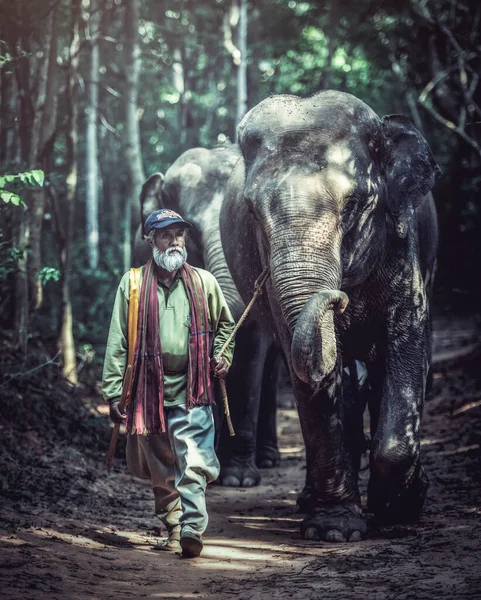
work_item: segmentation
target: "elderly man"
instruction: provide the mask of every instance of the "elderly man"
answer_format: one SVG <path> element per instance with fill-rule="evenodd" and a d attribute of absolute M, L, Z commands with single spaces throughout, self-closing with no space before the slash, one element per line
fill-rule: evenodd
<path fill-rule="evenodd" d="M 189 558 L 199 556 L 203 546 L 202 537 L 208 522 L 205 498 L 206 485 L 218 477 L 219 465 L 214 448 L 214 427 L 212 409 L 214 398 L 212 375 L 224 379 L 232 361 L 233 343 L 221 358 L 215 358 L 234 328 L 234 322 L 218 283 L 211 273 L 186 264 L 185 230 L 192 226 L 174 211 L 162 209 L 152 213 L 145 221 L 144 236 L 153 252 L 152 258 L 141 268 L 137 296 L 129 310 L 130 297 L 134 298 L 131 272 L 123 276 L 116 295 L 105 356 L 102 387 L 105 399 L 110 403 L 110 416 L 113 423 L 127 421 L 127 466 L 134 475 L 151 480 L 155 497 L 155 509 L 170 535 L 164 549 L 182 550 L 182 555 Z M 119 403 L 126 369 L 131 369 L 132 377 L 125 415 L 119 410 Z M 132 311 L 135 311 L 135 335 L 131 332 Z"/>

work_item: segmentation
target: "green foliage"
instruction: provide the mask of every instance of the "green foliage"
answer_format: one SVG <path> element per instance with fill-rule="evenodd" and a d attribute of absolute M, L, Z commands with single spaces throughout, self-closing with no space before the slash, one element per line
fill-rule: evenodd
<path fill-rule="evenodd" d="M 41 281 L 44 287 L 48 281 L 52 280 L 58 282 L 60 278 L 60 272 L 57 268 L 51 267 L 44 267 L 38 272 L 38 277 Z"/>
<path fill-rule="evenodd" d="M 26 250 L 13 247 L 7 242 L 0 241 L 0 290 L 2 288 L 9 276 L 16 271 L 18 261 L 25 256 Z M 0 232 L 0 240 L 4 237 Z"/>
<path fill-rule="evenodd" d="M 6 204 L 10 203 L 16 206 L 22 205 L 22 206 L 26 207 L 26 205 L 18 194 L 4 189 L 7 184 L 14 184 L 19 182 L 25 185 L 36 186 L 43 187 L 45 177 L 43 170 L 31 170 L 22 173 L 14 174 L 5 174 L 0 176 L 0 197 Z"/>
<path fill-rule="evenodd" d="M 18 195 L 12 192 L 7 191 L 3 190 L 0 190 L 0 197 L 3 201 L 3 202 L 7 204 L 10 203 L 13 205 L 18 206 L 21 204 L 25 207 L 26 205 Z"/>

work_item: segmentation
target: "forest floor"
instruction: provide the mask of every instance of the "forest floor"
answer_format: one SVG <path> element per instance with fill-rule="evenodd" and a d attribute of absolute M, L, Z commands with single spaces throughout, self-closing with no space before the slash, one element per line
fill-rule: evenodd
<path fill-rule="evenodd" d="M 298 531 L 303 515 L 296 513 L 296 498 L 304 483 L 305 459 L 296 410 L 280 408 L 278 422 L 282 460 L 280 467 L 264 472 L 261 486 L 250 489 L 227 489 L 211 484 L 207 493 L 210 521 L 202 557 L 190 560 L 154 549 L 162 533 L 154 516 L 150 486 L 129 476 L 121 458 L 117 458 L 114 470 L 108 474 L 103 467 L 104 453 L 85 437 L 81 441 L 43 444 L 28 426 L 18 439 L 30 448 L 28 456 L 20 461 L 15 431 L 0 430 L 0 435 L 10 443 L 1 503 L 0 542 L 0 597 L 24 600 L 99 600 L 133 598 L 208 598 L 214 600 L 240 599 L 359 600 L 481 599 L 481 356 L 472 352 L 471 345 L 479 336 L 474 319 L 439 318 L 435 323 L 435 363 L 433 388 L 424 408 L 422 455 L 431 484 L 422 518 L 417 524 L 378 528 L 370 519 L 368 537 L 360 543 L 338 544 L 304 541 Z M 97 397 L 76 399 L 89 411 L 89 422 L 99 423 L 109 438 L 105 408 Z M 368 470 L 361 473 L 364 506 Z"/>

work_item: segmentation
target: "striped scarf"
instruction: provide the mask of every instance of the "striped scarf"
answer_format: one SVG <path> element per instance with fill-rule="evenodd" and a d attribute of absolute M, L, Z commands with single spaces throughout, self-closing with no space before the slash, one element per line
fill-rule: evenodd
<path fill-rule="evenodd" d="M 133 366 L 133 378 L 131 399 L 127 406 L 127 431 L 132 434 L 152 434 L 166 431 L 163 398 L 163 365 L 160 335 L 159 306 L 157 292 L 157 280 L 154 262 L 151 258 L 145 267 L 141 288 L 139 303 L 139 314 Z M 210 362 L 209 357 L 212 335 L 212 331 L 209 321 L 207 305 L 200 276 L 190 265 L 185 262 L 180 273 L 189 299 L 191 316 L 188 343 L 188 357 L 186 407 L 189 409 L 197 405 L 209 405 L 214 403 L 213 385 L 210 375 Z"/>

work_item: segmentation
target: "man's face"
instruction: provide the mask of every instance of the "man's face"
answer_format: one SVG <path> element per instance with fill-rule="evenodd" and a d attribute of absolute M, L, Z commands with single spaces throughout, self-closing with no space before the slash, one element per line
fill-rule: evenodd
<path fill-rule="evenodd" d="M 185 248 L 185 242 L 184 229 L 173 226 L 161 229 L 157 231 L 153 242 L 149 241 L 153 251 L 153 256 L 154 260 L 158 266 L 170 272 L 176 271 L 183 265 L 187 258 L 187 252 Z"/>
<path fill-rule="evenodd" d="M 185 246 L 185 229 L 173 226 L 160 229 L 155 233 L 154 246 L 161 252 L 163 252 L 169 248 L 176 248 L 183 249 Z"/>

